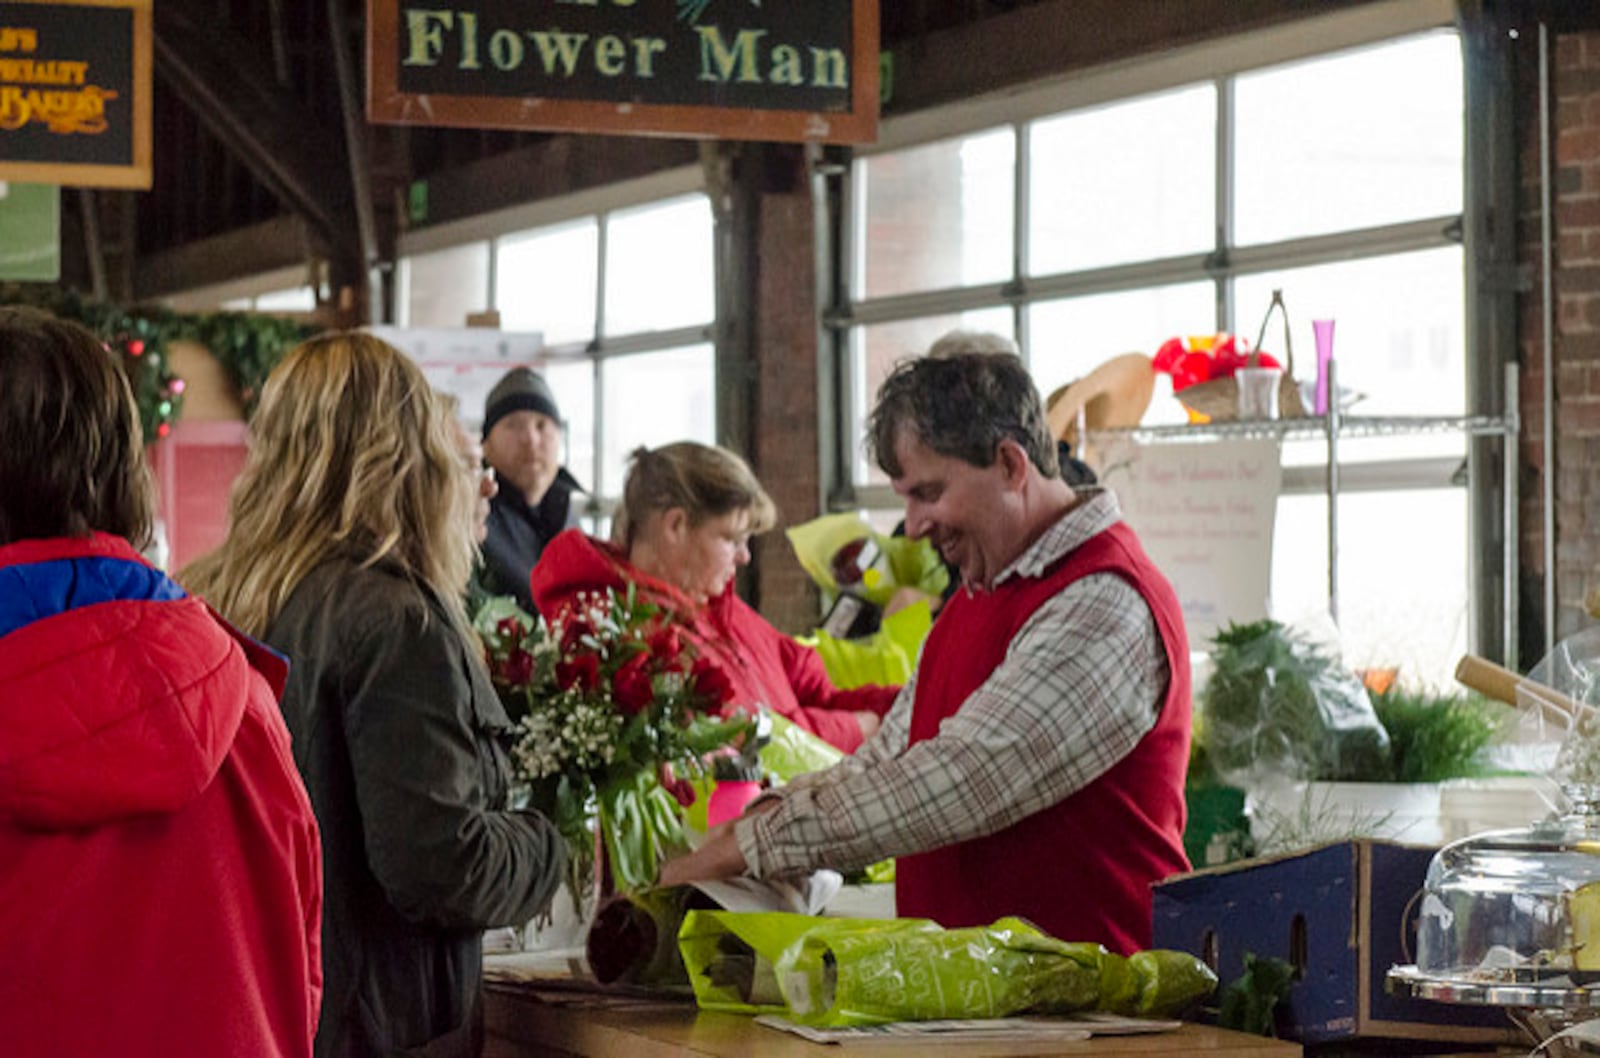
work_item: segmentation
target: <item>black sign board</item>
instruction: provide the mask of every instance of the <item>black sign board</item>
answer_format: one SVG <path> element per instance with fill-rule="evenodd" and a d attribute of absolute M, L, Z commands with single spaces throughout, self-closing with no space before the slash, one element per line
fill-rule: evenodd
<path fill-rule="evenodd" d="M 151 0 L 57 0 L 48 3 L 0 2 L 0 180 L 101 187 L 148 188 L 151 184 L 150 145 Z"/>
<path fill-rule="evenodd" d="M 876 136 L 878 11 L 876 0 L 368 0 L 368 116 L 375 122 L 828 142 L 862 142 Z"/>

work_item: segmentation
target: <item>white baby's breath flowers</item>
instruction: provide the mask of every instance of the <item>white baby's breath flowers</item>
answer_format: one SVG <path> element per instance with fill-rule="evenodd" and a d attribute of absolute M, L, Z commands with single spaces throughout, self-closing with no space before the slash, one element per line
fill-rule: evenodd
<path fill-rule="evenodd" d="M 623 724 L 622 717 L 614 711 L 588 701 L 578 701 L 565 716 L 561 731 L 565 752 L 579 768 L 590 769 L 612 763 Z"/>
<path fill-rule="evenodd" d="M 534 711 L 522 719 L 518 725 L 519 733 L 512 749 L 512 755 L 520 773 L 531 781 L 560 773 L 564 766 L 566 755 L 556 717 L 541 711 Z"/>

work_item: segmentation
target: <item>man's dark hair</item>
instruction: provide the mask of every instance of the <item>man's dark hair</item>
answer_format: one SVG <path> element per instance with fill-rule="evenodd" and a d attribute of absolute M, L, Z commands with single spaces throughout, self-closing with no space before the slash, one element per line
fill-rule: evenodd
<path fill-rule="evenodd" d="M 868 424 L 869 440 L 875 461 L 891 478 L 902 475 L 895 449 L 896 440 L 904 430 L 933 452 L 983 468 L 993 464 L 1003 439 L 1015 440 L 1026 452 L 1031 462 L 1048 477 L 1060 476 L 1056 442 L 1049 432 L 1038 393 L 1020 358 L 1009 354 L 973 353 L 938 358 L 924 357 L 901 362 L 881 386 Z"/>
<path fill-rule="evenodd" d="M 143 445 L 137 407 L 119 364 L 100 340 L 81 326 L 29 308 L 0 308 L 0 545 L 30 538 L 83 537 L 96 530 L 125 538 L 138 548 L 149 543 L 154 507 L 154 492 Z"/>

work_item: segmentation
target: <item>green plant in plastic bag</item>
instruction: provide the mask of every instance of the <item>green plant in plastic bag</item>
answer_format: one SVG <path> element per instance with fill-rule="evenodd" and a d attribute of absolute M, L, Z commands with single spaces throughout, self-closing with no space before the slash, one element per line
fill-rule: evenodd
<path fill-rule="evenodd" d="M 1214 636 L 1214 670 L 1201 696 L 1206 754 L 1224 780 L 1266 768 L 1297 778 L 1320 780 L 1373 780 L 1388 774 L 1390 741 L 1360 680 L 1302 634 L 1278 622 L 1266 619 L 1246 624 L 1230 624 Z"/>

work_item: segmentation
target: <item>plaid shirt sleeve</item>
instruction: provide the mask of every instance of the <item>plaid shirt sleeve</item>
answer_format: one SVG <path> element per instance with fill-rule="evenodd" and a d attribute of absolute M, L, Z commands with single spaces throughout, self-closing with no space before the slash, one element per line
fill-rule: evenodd
<path fill-rule="evenodd" d="M 852 754 L 846 756 L 833 767 L 821 771 L 801 774 L 784 786 L 762 797 L 781 798 L 806 787 L 839 781 L 844 777 L 858 772 L 874 763 L 889 759 L 904 749 L 908 741 L 911 705 L 914 698 L 916 676 L 914 670 L 907 682 L 896 697 L 878 732 Z"/>
<path fill-rule="evenodd" d="M 1003 662 L 931 739 L 907 747 L 913 683 L 902 691 L 878 736 L 855 757 L 788 792 L 775 810 L 740 820 L 734 833 L 751 872 L 764 877 L 828 868 L 852 869 L 889 857 L 932 849 L 1001 830 L 1081 789 L 1127 755 L 1155 724 L 1170 673 L 1150 608 L 1129 583 L 1110 573 L 1081 579 L 1039 608 L 1015 638 Z"/>

